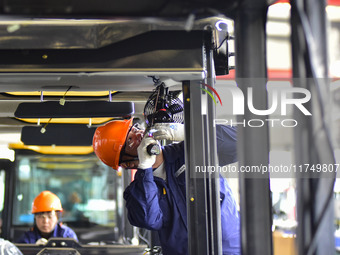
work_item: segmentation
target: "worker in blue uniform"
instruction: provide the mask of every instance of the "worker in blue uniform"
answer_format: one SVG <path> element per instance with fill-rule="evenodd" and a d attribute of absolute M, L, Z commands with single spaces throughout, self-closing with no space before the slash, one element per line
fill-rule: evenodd
<path fill-rule="evenodd" d="M 32 206 L 32 212 L 34 215 L 34 225 L 32 229 L 24 233 L 16 243 L 28 243 L 41 245 L 45 245 L 50 237 L 57 237 L 74 238 L 77 242 L 78 240 L 76 233 L 70 228 L 58 222 L 62 211 L 63 211 L 60 199 L 53 193 L 49 191 L 42 191 L 34 200 Z"/>
<path fill-rule="evenodd" d="M 154 138 L 159 139 L 179 140 L 183 139 L 183 129 L 181 132 L 179 125 L 163 124 L 156 124 L 155 128 L 157 132 L 153 133 L 153 137 L 144 136 L 144 131 L 132 125 L 132 119 L 122 121 L 112 121 L 101 127 L 97 128 L 93 140 L 94 151 L 103 162 L 117 170 L 119 165 L 125 168 L 138 168 L 134 180 L 125 190 L 124 197 L 128 211 L 128 219 L 132 225 L 139 227 L 158 231 L 163 254 L 188 254 L 188 241 L 185 174 L 184 142 L 174 143 L 163 147 L 160 155 L 148 155 L 146 146 L 156 142 Z M 240 254 L 240 222 L 236 203 L 229 185 L 224 178 L 220 178 L 221 213 L 222 233 L 222 246 L 224 255 L 233 255 Z M 228 164 L 236 161 L 236 130 L 228 126 L 220 126 L 216 127 L 218 155 L 223 157 L 223 164 Z M 225 155 L 220 151 L 224 149 Z"/>

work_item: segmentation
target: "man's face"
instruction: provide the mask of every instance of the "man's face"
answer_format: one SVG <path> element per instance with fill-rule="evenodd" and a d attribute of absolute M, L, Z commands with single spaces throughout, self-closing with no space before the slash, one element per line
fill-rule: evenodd
<path fill-rule="evenodd" d="M 44 234 L 48 234 L 52 232 L 58 222 L 58 218 L 56 212 L 54 211 L 50 211 L 52 212 L 44 212 L 36 213 L 35 216 L 36 223 L 38 230 Z"/>
<path fill-rule="evenodd" d="M 121 161 L 120 165 L 125 168 L 130 169 L 128 168 L 133 168 L 131 169 L 137 168 L 138 164 L 138 159 L 135 158 L 139 156 L 138 155 L 137 149 L 141 142 L 143 138 L 144 134 L 144 130 L 133 126 L 127 136 L 124 148 L 123 148 L 121 157 Z"/>

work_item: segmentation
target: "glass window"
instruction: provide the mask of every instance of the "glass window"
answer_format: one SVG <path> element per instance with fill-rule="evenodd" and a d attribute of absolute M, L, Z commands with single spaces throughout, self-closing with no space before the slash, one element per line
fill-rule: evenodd
<path fill-rule="evenodd" d="M 123 206 L 121 194 L 117 200 L 117 193 L 121 182 L 119 173 L 106 166 L 97 159 L 94 155 L 88 156 L 67 157 L 57 156 L 21 156 L 17 155 L 15 195 L 13 217 L 13 226 L 32 225 L 34 220 L 31 210 L 31 206 L 34 199 L 41 191 L 48 190 L 56 194 L 60 199 L 63 207 L 62 222 L 73 228 L 106 227 L 114 230 L 117 226 L 118 214 L 122 212 L 122 208 L 117 208 Z"/>
<path fill-rule="evenodd" d="M 5 170 L 1 169 L 0 170 L 0 233 L 1 235 L 2 219 L 2 214 L 4 207 L 4 203 L 5 187 Z"/>

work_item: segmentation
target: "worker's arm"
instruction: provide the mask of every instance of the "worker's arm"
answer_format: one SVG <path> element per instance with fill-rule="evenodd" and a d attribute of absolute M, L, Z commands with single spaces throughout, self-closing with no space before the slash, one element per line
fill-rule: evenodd
<path fill-rule="evenodd" d="M 216 132 L 217 148 L 217 152 L 219 161 L 219 165 L 221 166 L 233 163 L 237 161 L 237 131 L 235 127 L 223 125 L 216 125 Z"/>
<path fill-rule="evenodd" d="M 162 140 L 179 141 L 183 141 L 184 139 L 184 125 L 180 123 L 157 123 L 153 126 L 152 130 L 156 130 L 152 132 L 152 134 L 153 138 L 157 140 Z"/>
<path fill-rule="evenodd" d="M 135 179 L 126 189 L 124 193 L 124 198 L 126 201 L 126 207 L 128 211 L 128 218 L 131 224 L 135 226 L 152 230 L 158 230 L 162 227 L 163 221 L 163 214 L 159 206 L 158 189 L 153 179 L 153 173 L 152 168 L 143 170 L 139 169 L 135 175 Z"/>
<path fill-rule="evenodd" d="M 216 125 L 216 130 L 217 152 L 219 160 L 219 165 L 221 166 L 233 163 L 237 161 L 237 132 L 235 127 L 224 125 Z M 158 140 L 164 140 L 180 141 L 184 140 L 184 125 L 179 123 L 158 123 L 153 126 L 154 131 L 153 133 L 153 137 Z"/>
<path fill-rule="evenodd" d="M 145 137 L 138 148 L 138 153 L 139 163 L 137 172 L 134 180 L 126 189 L 124 193 L 124 198 L 126 201 L 126 207 L 128 210 L 128 218 L 131 224 L 135 226 L 153 230 L 158 230 L 162 227 L 163 221 L 163 214 L 160 208 L 159 203 L 158 188 L 154 180 L 152 166 L 155 163 L 156 157 L 155 155 L 149 155 L 146 150 L 147 146 L 152 143 L 157 142 L 150 137 Z"/>
<path fill-rule="evenodd" d="M 221 204 L 220 203 L 221 212 L 222 239 L 223 254 L 241 254 L 241 250 L 240 243 L 241 245 L 240 237 L 241 233 L 240 232 L 240 218 L 237 205 L 234 196 L 230 187 L 226 179 L 220 177 L 220 192 Z"/>

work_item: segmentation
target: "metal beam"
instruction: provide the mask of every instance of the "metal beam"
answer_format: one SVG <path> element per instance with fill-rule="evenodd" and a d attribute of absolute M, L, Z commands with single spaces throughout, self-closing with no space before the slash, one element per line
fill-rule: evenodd
<path fill-rule="evenodd" d="M 239 9 L 235 20 L 236 72 L 236 81 L 245 96 L 245 102 L 248 100 L 247 92 L 247 88 L 253 88 L 253 104 L 258 109 L 267 109 L 267 98 L 266 83 L 267 79 L 266 52 L 266 40 L 265 29 L 267 8 L 262 1 L 244 1 L 244 5 Z M 271 228 L 272 224 L 271 203 L 269 181 L 269 176 L 265 177 L 254 174 L 248 175 L 240 174 L 240 207 L 241 211 L 242 251 L 242 255 L 263 255 L 272 254 L 272 233 Z M 266 116 L 258 116 L 250 113 L 246 103 L 245 103 L 245 115 L 238 115 L 238 158 L 240 166 L 253 166 L 268 165 L 269 143 L 268 125 L 254 128 L 247 125 L 248 121 L 254 119 L 259 119 L 265 122 Z"/>
<path fill-rule="evenodd" d="M 295 142 L 295 153 L 296 165 L 308 164 L 312 166 L 318 164 L 332 165 L 335 161 L 330 136 L 329 126 L 330 120 L 329 100 L 330 96 L 328 81 L 327 43 L 325 7 L 326 1 L 312 0 L 303 1 L 297 0 L 292 0 L 291 22 L 292 32 L 292 45 L 294 86 L 301 87 L 310 90 L 312 97 L 306 106 L 313 116 L 306 116 L 298 111 L 294 112 L 295 118 L 299 119 L 299 126 L 294 129 Z M 308 169 L 303 169 L 308 171 L 297 174 L 297 214 L 298 226 L 297 230 L 298 250 L 299 254 L 335 254 L 334 236 L 333 187 L 336 174 L 328 172 L 317 173 Z"/>
<path fill-rule="evenodd" d="M 220 210 L 219 178 L 218 174 L 211 174 L 208 172 L 196 172 L 196 166 L 204 167 L 217 165 L 216 140 L 216 134 L 213 126 L 215 115 L 215 111 L 212 99 L 205 94 L 201 94 L 202 81 L 188 81 L 183 83 L 184 110 L 185 112 L 185 144 L 186 172 L 187 219 L 189 255 L 222 254 L 222 246 Z M 211 31 L 207 31 L 205 39 L 205 48 L 207 72 L 208 79 L 204 82 L 210 83 L 214 87 L 214 70 L 212 50 L 212 42 Z"/>
<path fill-rule="evenodd" d="M 222 254 L 222 234 L 220 200 L 220 182 L 219 180 L 220 176 L 218 172 L 208 173 L 207 179 L 208 195 L 208 214 L 210 238 L 210 254 Z M 211 97 L 207 97 L 207 112 L 205 120 L 206 139 L 207 149 L 207 165 L 216 167 L 218 161 L 217 157 L 216 138 L 215 122 L 216 116 L 216 112 L 215 105 Z M 207 58 L 207 74 L 206 83 L 215 89 L 215 69 L 213 51 L 214 44 L 213 41 L 214 38 L 208 36 L 206 39 L 206 43 L 205 45 Z M 225 72 L 229 72 L 228 67 L 227 66 Z M 229 54 L 225 51 L 225 55 Z"/>
<path fill-rule="evenodd" d="M 195 171 L 195 166 L 204 166 L 208 163 L 205 162 L 205 156 L 204 129 L 201 108 L 202 110 L 201 99 L 200 81 L 192 81 L 188 82 L 183 82 L 183 91 L 185 120 L 185 138 L 186 180 L 187 213 L 188 245 L 188 254 L 192 255 L 209 254 L 208 230 L 207 207 L 207 196 L 206 173 L 201 173 L 198 175 Z"/>

